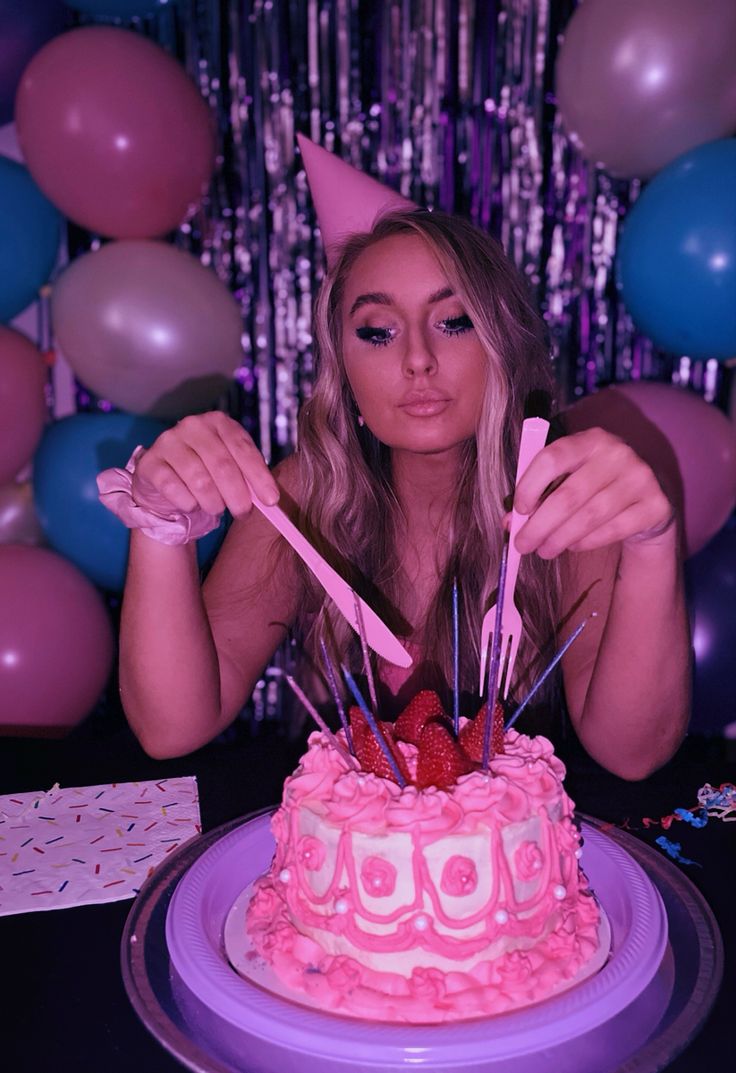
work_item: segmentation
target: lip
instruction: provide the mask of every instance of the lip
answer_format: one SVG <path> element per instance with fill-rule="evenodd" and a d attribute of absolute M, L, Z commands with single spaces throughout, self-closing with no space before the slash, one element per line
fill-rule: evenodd
<path fill-rule="evenodd" d="M 411 416 L 434 416 L 443 412 L 449 405 L 451 400 L 445 396 L 435 392 L 409 392 L 399 404 L 400 409 Z"/>

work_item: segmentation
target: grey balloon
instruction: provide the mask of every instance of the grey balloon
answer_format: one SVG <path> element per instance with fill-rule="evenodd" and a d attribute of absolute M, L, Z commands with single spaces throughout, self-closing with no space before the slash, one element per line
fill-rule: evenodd
<path fill-rule="evenodd" d="M 164 242 L 152 240 L 122 240 L 109 243 L 74 260 L 62 273 L 52 290 L 51 312 L 55 340 L 79 380 L 90 390 L 125 411 L 165 418 L 176 418 L 211 407 L 229 383 L 242 360 L 242 317 L 237 303 L 219 277 L 190 254 Z"/>
<path fill-rule="evenodd" d="M 580 145 L 585 156 L 616 176 L 648 178 L 687 150 L 736 131 L 736 0 L 584 0 L 568 22 L 556 64 L 556 97 L 565 128 Z"/>

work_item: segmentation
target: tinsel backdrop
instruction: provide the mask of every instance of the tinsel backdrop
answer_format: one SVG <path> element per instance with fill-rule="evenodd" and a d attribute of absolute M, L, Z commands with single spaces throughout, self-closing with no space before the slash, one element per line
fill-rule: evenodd
<path fill-rule="evenodd" d="M 617 290 L 613 270 L 619 227 L 641 186 L 639 181 L 616 180 L 583 158 L 563 129 L 554 97 L 554 67 L 561 35 L 575 8 L 575 0 L 185 0 L 162 8 L 156 16 L 123 23 L 158 41 L 185 65 L 218 119 L 219 166 L 208 198 L 174 239 L 213 267 L 239 301 L 244 323 L 241 388 L 221 403 L 243 421 L 269 460 L 276 461 L 292 448 L 300 402 L 308 394 L 313 372 L 310 329 L 311 310 L 323 263 L 318 230 L 294 138 L 297 130 L 421 205 L 462 213 L 497 237 L 528 279 L 547 323 L 563 403 L 608 383 L 636 379 L 691 383 L 709 402 L 725 398 L 729 370 L 715 361 L 695 363 L 660 352 L 635 329 Z M 72 228 L 70 256 L 82 252 L 94 239 Z M 75 23 L 86 26 L 95 20 L 77 15 Z M 91 404 L 83 391 L 80 407 Z"/>

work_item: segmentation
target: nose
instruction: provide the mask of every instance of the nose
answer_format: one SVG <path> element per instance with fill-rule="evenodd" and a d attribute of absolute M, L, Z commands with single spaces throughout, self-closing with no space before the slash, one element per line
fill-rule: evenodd
<path fill-rule="evenodd" d="M 436 357 L 429 342 L 420 331 L 408 333 L 402 364 L 404 375 L 411 378 L 418 376 L 430 375 L 436 371 L 437 367 Z"/>

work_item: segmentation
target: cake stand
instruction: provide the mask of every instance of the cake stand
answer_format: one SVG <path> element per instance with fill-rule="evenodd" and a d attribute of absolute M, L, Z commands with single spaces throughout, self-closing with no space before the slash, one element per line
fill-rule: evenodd
<path fill-rule="evenodd" d="M 375 1023 L 318 1011 L 246 981 L 231 968 L 224 951 L 223 934 L 228 912 L 244 888 L 269 865 L 274 846 L 269 826 L 270 809 L 220 827 L 180 848 L 155 871 L 141 890 L 126 923 L 122 944 L 122 970 L 125 987 L 137 1014 L 156 1039 L 187 1068 L 199 1073 L 394 1073 L 413 1067 L 439 1073 L 566 1073 L 655 1073 L 672 1061 L 701 1027 L 716 997 L 722 973 L 723 951 L 717 924 L 701 894 L 669 861 L 628 834 L 581 816 L 584 842 L 582 863 L 612 925 L 612 956 L 598 974 L 565 993 L 513 1013 L 443 1025 L 419 1026 Z"/>

